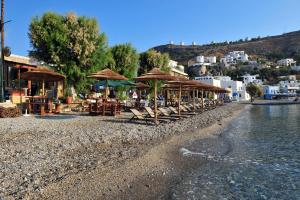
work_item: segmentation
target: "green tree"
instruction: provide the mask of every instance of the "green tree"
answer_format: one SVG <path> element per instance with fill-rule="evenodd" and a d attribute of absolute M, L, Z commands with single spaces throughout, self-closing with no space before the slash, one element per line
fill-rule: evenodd
<path fill-rule="evenodd" d="M 65 16 L 50 12 L 46 12 L 42 17 L 34 17 L 31 21 L 28 34 L 32 48 L 30 55 L 50 65 L 54 70 L 64 74 L 67 78 L 67 84 L 74 87 L 79 92 L 85 89 L 89 81 L 86 77 L 89 73 L 94 72 L 105 67 L 114 65 L 113 61 L 108 51 L 107 39 L 104 33 L 100 33 L 97 21 L 93 18 L 89 18 L 82 16 L 78 17 L 74 14 L 70 13 Z"/>
<path fill-rule="evenodd" d="M 114 67 L 112 67 L 113 70 L 125 76 L 130 79 L 136 76 L 139 62 L 139 55 L 136 50 L 131 44 L 127 43 L 125 44 L 121 44 L 113 46 L 110 50 L 110 52 L 114 61 Z"/>
<path fill-rule="evenodd" d="M 262 92 L 261 88 L 257 85 L 253 83 L 251 83 L 246 86 L 246 90 L 249 94 L 251 98 L 251 102 L 253 102 L 255 97 L 259 97 L 262 96 Z"/>
<path fill-rule="evenodd" d="M 140 54 L 140 66 L 138 71 L 138 75 L 144 74 L 145 73 L 156 67 L 161 69 L 163 71 L 170 71 L 169 64 L 170 59 L 168 54 L 164 53 L 163 54 L 152 49 Z"/>

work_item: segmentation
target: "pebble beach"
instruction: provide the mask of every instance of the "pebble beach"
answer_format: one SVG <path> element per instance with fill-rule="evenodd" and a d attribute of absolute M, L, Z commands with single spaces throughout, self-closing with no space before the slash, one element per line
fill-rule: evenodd
<path fill-rule="evenodd" d="M 63 189 L 80 185 L 83 175 L 96 175 L 104 178 L 113 170 L 119 169 L 126 164 L 134 161 L 144 155 L 157 145 L 167 143 L 172 136 L 190 133 L 197 130 L 216 124 L 221 123 L 222 119 L 232 117 L 234 113 L 243 109 L 246 105 L 238 104 L 229 104 L 193 116 L 168 123 L 163 123 L 157 126 L 153 125 L 147 125 L 141 122 L 128 122 L 131 116 L 128 112 L 123 116 L 118 118 L 97 116 L 79 115 L 62 115 L 42 117 L 36 116 L 0 119 L 0 199 L 51 199 L 55 198 L 55 191 L 58 195 L 63 193 L 64 195 L 56 196 L 62 199 L 67 199 L 79 197 L 69 188 L 69 192 Z M 118 192 L 126 192 L 131 186 L 126 178 L 110 180 L 107 184 L 123 182 L 121 183 Z M 102 195 L 102 199 L 109 199 L 114 196 L 110 194 L 111 189 L 107 189 L 107 185 L 97 185 L 98 190 L 96 194 Z M 95 196 L 90 199 L 100 199 Z M 125 185 L 127 189 L 121 188 Z M 81 192 L 88 195 L 86 191 Z M 84 190 L 84 184 L 81 188 Z M 58 191 L 60 187 L 62 191 Z"/>

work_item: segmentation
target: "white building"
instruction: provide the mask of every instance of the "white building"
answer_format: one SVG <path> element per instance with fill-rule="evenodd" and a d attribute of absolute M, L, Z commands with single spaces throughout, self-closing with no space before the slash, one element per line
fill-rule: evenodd
<path fill-rule="evenodd" d="M 178 65 L 178 62 L 173 60 L 170 60 L 169 62 L 169 66 L 171 69 L 170 71 L 171 75 L 176 76 L 181 76 L 188 77 L 188 74 L 184 72 L 184 66 L 182 65 Z"/>
<path fill-rule="evenodd" d="M 195 80 L 211 85 L 219 87 L 221 87 L 220 80 L 215 79 L 213 76 L 201 76 L 199 77 L 195 77 Z M 214 99 L 217 99 L 217 95 L 215 93 Z"/>
<path fill-rule="evenodd" d="M 264 99 L 266 99 L 270 100 L 275 98 L 280 92 L 280 87 L 277 85 L 273 86 L 269 85 L 264 85 L 263 88 L 263 93 Z"/>
<path fill-rule="evenodd" d="M 296 60 L 295 62 L 293 58 L 285 58 L 287 59 L 282 59 L 277 61 L 277 64 L 281 66 L 291 66 L 296 65 Z"/>
<path fill-rule="evenodd" d="M 222 58 L 221 57 L 220 62 L 224 64 L 226 66 L 230 65 L 234 65 L 238 63 L 236 62 L 247 62 L 249 61 L 249 57 L 248 54 L 247 54 L 243 51 L 233 51 L 231 52 L 230 52 Z"/>
<path fill-rule="evenodd" d="M 209 57 L 205 57 L 205 61 L 206 63 L 215 64 L 217 61 L 216 56 L 207 56 Z"/>
<path fill-rule="evenodd" d="M 216 76 L 215 78 L 219 80 L 220 80 L 220 84 L 222 88 L 231 90 L 231 94 L 230 95 L 233 100 L 241 101 L 250 100 L 250 95 L 246 92 L 246 88 L 242 81 L 235 81 L 230 78 L 232 77 L 226 76 Z"/>
<path fill-rule="evenodd" d="M 226 76 L 215 76 L 217 77 L 209 76 L 203 76 L 201 77 L 195 77 L 195 80 L 198 80 L 205 83 L 219 87 L 220 87 L 228 90 L 232 92 L 228 95 L 231 99 L 239 101 L 251 100 L 249 95 L 246 91 L 245 85 L 240 81 L 235 81 L 230 78 L 232 77 Z"/>
<path fill-rule="evenodd" d="M 281 81 L 279 82 L 280 92 L 284 94 L 295 95 L 298 90 L 300 90 L 300 83 L 296 80 L 288 80 L 284 81 Z"/>
<path fill-rule="evenodd" d="M 201 81 L 201 82 L 215 86 L 220 87 L 221 87 L 221 83 L 220 80 L 216 79 L 212 76 L 203 76 L 199 77 L 195 77 L 195 80 Z"/>
<path fill-rule="evenodd" d="M 196 57 L 196 61 L 197 63 L 201 63 L 201 64 L 205 62 L 205 57 L 201 55 Z"/>
<path fill-rule="evenodd" d="M 291 69 L 295 71 L 298 71 L 299 73 L 300 69 L 300 66 L 291 66 Z"/>
<path fill-rule="evenodd" d="M 260 84 L 258 85 L 262 84 L 262 80 L 258 79 L 257 80 L 258 75 L 253 75 L 247 74 L 241 77 L 243 77 L 243 83 L 247 85 L 247 84 L 251 83 Z"/>
<path fill-rule="evenodd" d="M 194 64 L 209 65 L 214 64 L 218 61 L 217 60 L 216 56 L 210 56 L 206 57 L 202 55 L 196 57 L 196 63 Z"/>

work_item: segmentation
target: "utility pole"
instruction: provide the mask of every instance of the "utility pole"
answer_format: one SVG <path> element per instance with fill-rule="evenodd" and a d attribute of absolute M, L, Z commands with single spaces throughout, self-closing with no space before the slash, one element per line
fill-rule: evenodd
<path fill-rule="evenodd" d="M 0 71 L 1 91 L 0 102 L 4 102 L 5 101 L 4 92 L 5 88 L 4 73 L 4 0 L 1 0 L 1 66 Z"/>

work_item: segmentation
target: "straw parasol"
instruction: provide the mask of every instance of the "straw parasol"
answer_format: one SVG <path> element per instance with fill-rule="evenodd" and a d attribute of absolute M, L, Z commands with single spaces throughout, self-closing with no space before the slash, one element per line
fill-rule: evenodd
<path fill-rule="evenodd" d="M 54 82 L 62 80 L 64 80 L 66 77 L 63 75 L 53 71 L 45 67 L 37 67 L 39 68 L 35 68 L 30 71 L 25 72 L 20 74 L 21 79 L 25 80 L 38 81 L 42 81 L 42 92 L 44 96 L 45 82 L 45 81 L 49 81 Z"/>
<path fill-rule="evenodd" d="M 108 68 L 105 69 L 100 71 L 99 71 L 95 73 L 91 73 L 88 77 L 89 78 L 95 78 L 99 80 L 128 80 L 125 76 L 121 75 L 116 72 L 115 72 Z"/>
<path fill-rule="evenodd" d="M 86 77 L 90 78 L 94 78 L 98 80 L 106 80 L 105 99 L 107 96 L 108 80 L 129 80 L 126 77 L 115 72 L 110 69 L 106 68 L 106 69 L 99 71 L 95 73 L 93 73 Z"/>
<path fill-rule="evenodd" d="M 139 83 L 136 83 L 136 88 L 141 90 L 150 88 L 150 86 L 141 82 L 137 82 Z"/>
<path fill-rule="evenodd" d="M 154 116 L 155 114 L 154 120 L 156 124 L 158 124 L 157 115 L 157 81 L 160 80 L 174 80 L 174 77 L 169 74 L 169 73 L 161 71 L 159 68 L 153 68 L 152 70 L 147 73 L 142 75 L 139 77 L 135 78 L 136 81 L 143 81 L 154 80 Z"/>

